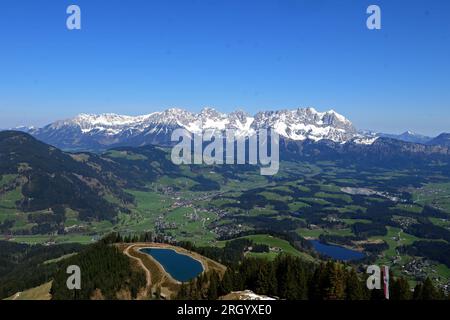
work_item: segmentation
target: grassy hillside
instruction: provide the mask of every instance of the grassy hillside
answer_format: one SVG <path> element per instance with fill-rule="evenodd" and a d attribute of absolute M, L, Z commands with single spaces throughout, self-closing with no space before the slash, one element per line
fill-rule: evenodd
<path fill-rule="evenodd" d="M 5 299 L 6 300 L 50 300 L 51 298 L 50 290 L 51 290 L 52 283 L 51 281 L 49 282 L 44 284 L 37 287 L 26 290 L 22 292 L 19 292 Z"/>
<path fill-rule="evenodd" d="M 52 232 L 61 232 L 64 227 L 66 210 L 70 209 L 76 212 L 80 220 L 113 220 L 120 210 L 120 206 L 107 200 L 107 196 L 118 199 L 120 204 L 132 201 L 132 197 L 124 193 L 119 186 L 120 180 L 102 167 L 103 162 L 95 156 L 85 156 L 68 154 L 38 141 L 27 134 L 9 131 L 0 132 L 0 223 L 0 232 L 11 232 L 15 234 L 44 234 Z"/>
<path fill-rule="evenodd" d="M 248 253 L 248 256 L 253 257 L 257 257 L 266 258 L 272 260 L 276 258 L 280 253 L 284 253 L 299 257 L 307 261 L 314 261 L 315 259 L 311 256 L 294 248 L 288 241 L 266 234 L 259 235 L 252 235 L 243 237 L 238 239 L 247 239 L 251 240 L 254 244 L 261 244 L 269 246 L 272 250 L 266 253 L 256 253 L 252 252 Z"/>

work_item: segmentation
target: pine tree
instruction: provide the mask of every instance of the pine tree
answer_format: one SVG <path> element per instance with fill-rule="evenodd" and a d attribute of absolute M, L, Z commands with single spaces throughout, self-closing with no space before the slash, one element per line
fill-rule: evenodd
<path fill-rule="evenodd" d="M 225 273 L 220 283 L 219 288 L 220 295 L 225 295 L 229 293 L 234 290 L 232 273 L 234 272 L 233 270 L 229 268 Z"/>
<path fill-rule="evenodd" d="M 434 286 L 433 285 L 431 280 L 429 279 L 431 278 L 426 278 L 423 284 L 421 295 L 421 300 L 434 300 L 438 298 L 438 293 Z"/>
<path fill-rule="evenodd" d="M 199 297 L 197 289 L 197 283 L 195 279 L 194 279 L 190 281 L 188 286 L 189 288 L 188 295 L 188 299 L 191 300 L 199 300 Z"/>
<path fill-rule="evenodd" d="M 411 292 L 409 284 L 407 280 L 402 277 L 400 277 L 392 282 L 390 292 L 390 298 L 393 300 L 410 300 L 411 298 Z"/>
<path fill-rule="evenodd" d="M 217 300 L 218 296 L 218 288 L 220 279 L 217 273 L 213 272 L 212 273 L 209 280 L 209 285 L 208 289 L 207 298 L 209 300 Z"/>
<path fill-rule="evenodd" d="M 345 298 L 344 279 L 342 267 L 339 263 L 331 262 L 331 261 L 327 263 L 325 274 L 327 287 L 326 285 L 325 289 L 325 299 L 330 300 L 341 300 Z"/>
<path fill-rule="evenodd" d="M 326 264 L 322 263 L 314 270 L 314 273 L 309 283 L 309 299 L 312 300 L 323 300 L 324 296 L 324 283 L 325 265 Z"/>
<path fill-rule="evenodd" d="M 417 284 L 414 289 L 413 295 L 413 299 L 416 300 L 422 300 L 422 293 L 423 285 L 421 283 L 417 283 Z"/>
<path fill-rule="evenodd" d="M 259 294 L 266 294 L 269 292 L 270 288 L 269 277 L 269 273 L 267 267 L 268 266 L 263 265 L 258 271 L 255 291 Z"/>
<path fill-rule="evenodd" d="M 187 284 L 183 283 L 182 283 L 179 291 L 177 297 L 178 300 L 185 300 L 189 299 L 188 287 Z"/>
<path fill-rule="evenodd" d="M 358 277 L 356 271 L 352 268 L 350 272 L 348 272 L 346 276 L 345 291 L 345 299 L 348 300 L 364 300 L 365 298 L 362 283 Z"/>

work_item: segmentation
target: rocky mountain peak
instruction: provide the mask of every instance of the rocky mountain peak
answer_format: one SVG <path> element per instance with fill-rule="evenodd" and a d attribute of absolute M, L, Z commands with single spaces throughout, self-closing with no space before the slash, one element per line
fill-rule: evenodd
<path fill-rule="evenodd" d="M 238 136 L 251 136 L 261 129 L 271 129 L 277 132 L 283 138 L 300 141 L 305 140 L 331 140 L 335 142 L 344 143 L 361 137 L 348 119 L 333 110 L 320 112 L 313 108 L 284 109 L 280 110 L 258 112 L 254 117 L 241 110 L 238 110 L 227 114 L 222 113 L 211 107 L 203 108 L 199 113 L 193 113 L 180 108 L 171 108 L 160 112 L 156 112 L 141 116 L 130 116 L 107 113 L 98 115 L 82 114 L 67 120 L 57 121 L 43 128 L 33 130 L 30 132 L 43 141 L 65 148 L 67 144 L 81 144 L 108 145 L 125 144 L 138 145 L 170 141 L 171 132 L 177 128 L 183 128 L 195 134 L 207 129 L 219 130 L 234 129 Z M 60 145 L 63 140 L 65 145 Z"/>

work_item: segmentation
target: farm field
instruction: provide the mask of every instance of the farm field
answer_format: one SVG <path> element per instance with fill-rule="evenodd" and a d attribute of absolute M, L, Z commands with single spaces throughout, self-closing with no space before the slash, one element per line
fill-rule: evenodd
<path fill-rule="evenodd" d="M 120 211 L 114 221 L 82 221 L 77 211 L 66 208 L 64 228 L 75 228 L 71 233 L 50 235 L 32 234 L 18 234 L 8 237 L 11 241 L 27 243 L 63 243 L 76 242 L 88 244 L 113 231 L 126 235 L 149 232 L 165 237 L 169 241 L 189 241 L 198 246 L 222 246 L 225 241 L 242 237 L 253 237 L 248 234 L 262 234 L 254 239 L 275 249 L 267 253 L 248 252 L 249 256 L 273 259 L 280 253 L 284 252 L 308 258 L 309 254 L 298 251 L 286 242 L 270 235 L 280 233 L 302 238 L 323 240 L 332 244 L 365 251 L 367 245 L 378 245 L 381 249 L 371 248 L 376 262 L 391 265 L 395 274 L 403 274 L 403 267 L 414 259 L 400 251 L 418 241 L 434 240 L 426 234 L 418 234 L 416 229 L 411 229 L 411 225 L 425 219 L 436 228 L 450 229 L 449 216 L 436 216 L 436 206 L 445 206 L 448 183 L 427 183 L 428 174 L 414 172 L 415 178 L 411 180 L 409 171 L 378 168 L 343 167 L 332 161 L 314 163 L 296 162 L 282 162 L 280 173 L 275 179 L 262 176 L 255 169 L 233 170 L 228 168 L 200 166 L 193 169 L 181 165 L 179 176 L 163 175 L 152 181 L 147 181 L 141 189 L 130 188 L 123 190 L 135 200 Z M 32 230 L 34 225 L 28 213 L 20 212 L 14 204 L 22 198 L 19 188 L 0 195 L 0 224 L 14 216 L 13 231 Z M 143 161 L 148 156 L 133 152 L 112 152 L 109 156 L 133 163 Z M 435 268 L 425 268 L 428 275 L 436 272 L 446 274 L 448 266 L 434 260 Z M 118 203 L 118 198 L 107 194 L 106 197 L 110 203 Z M 6 176 L 0 182 L 7 183 L 15 178 Z M 440 229 L 432 232 L 445 232 Z"/>

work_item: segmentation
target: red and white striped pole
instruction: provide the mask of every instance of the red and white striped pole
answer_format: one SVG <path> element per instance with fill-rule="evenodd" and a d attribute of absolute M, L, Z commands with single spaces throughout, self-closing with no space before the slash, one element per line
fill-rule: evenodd
<path fill-rule="evenodd" d="M 382 267 L 383 273 L 382 271 L 383 277 L 383 281 L 384 287 L 383 285 L 385 299 L 389 300 L 389 268 L 388 266 L 384 266 Z"/>

